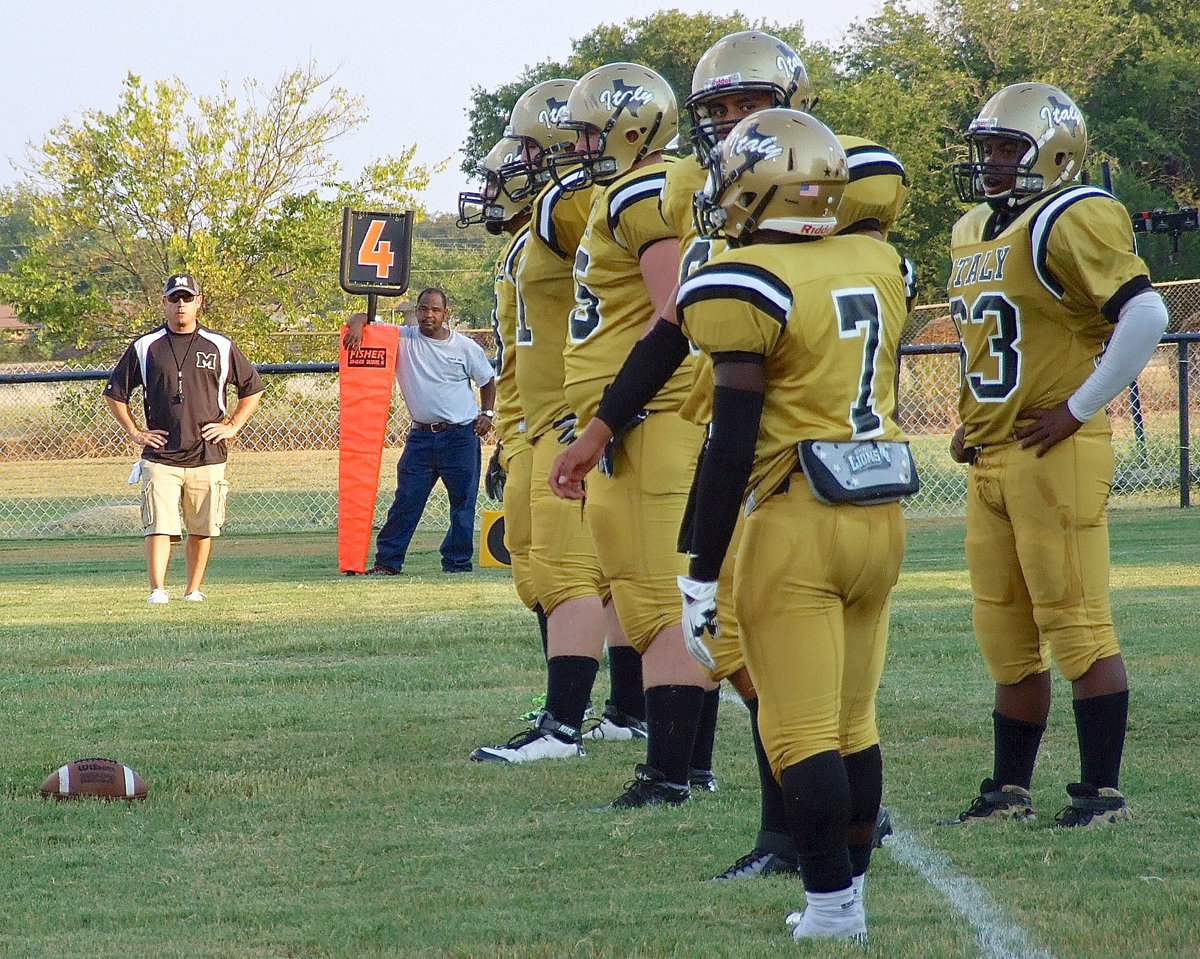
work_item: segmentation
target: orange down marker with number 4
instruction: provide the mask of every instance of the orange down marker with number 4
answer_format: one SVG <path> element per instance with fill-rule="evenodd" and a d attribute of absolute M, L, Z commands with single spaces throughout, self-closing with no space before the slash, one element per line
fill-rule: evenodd
<path fill-rule="evenodd" d="M 399 345 L 399 328 L 391 325 L 368 324 L 364 327 L 362 348 L 352 351 L 340 346 L 339 367 L 339 428 L 338 561 L 341 572 L 360 573 L 365 572 L 370 545 L 383 448 L 390 409 Z"/>
<path fill-rule="evenodd" d="M 395 256 L 392 252 L 391 242 L 380 240 L 387 221 L 379 220 L 371 220 L 357 256 L 359 265 L 366 266 L 374 266 L 376 270 L 376 277 L 381 280 L 387 280 L 395 261 Z"/>

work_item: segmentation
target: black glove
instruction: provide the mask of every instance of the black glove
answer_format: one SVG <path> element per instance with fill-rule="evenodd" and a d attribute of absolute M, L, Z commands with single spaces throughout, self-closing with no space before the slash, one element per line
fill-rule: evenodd
<path fill-rule="evenodd" d="M 485 475 L 485 490 L 488 497 L 496 502 L 503 502 L 504 491 L 507 475 L 505 468 L 501 464 L 501 457 L 502 445 L 498 443 L 489 461 Z"/>

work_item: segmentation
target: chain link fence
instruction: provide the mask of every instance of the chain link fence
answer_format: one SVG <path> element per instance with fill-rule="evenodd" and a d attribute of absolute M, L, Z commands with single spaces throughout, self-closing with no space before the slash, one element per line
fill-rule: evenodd
<path fill-rule="evenodd" d="M 0 503 L 0 538 L 17 539 L 74 535 L 141 533 L 137 489 L 124 482 L 138 454 L 108 413 L 100 393 L 109 371 L 46 365 L 39 368 L 10 366 L 0 372 L 0 484 L 6 493 Z M 337 527 L 338 384 L 335 364 L 297 364 L 259 367 L 268 386 L 258 412 L 237 438 L 227 473 L 232 488 L 227 529 L 238 532 L 331 531 Z M 1136 383 L 1109 406 L 1118 463 L 1112 505 L 1141 507 L 1190 505 L 1192 490 L 1200 478 L 1189 458 L 1200 418 L 1200 280 L 1159 285 L 1172 312 L 1172 329 Z M 905 505 L 912 517 L 955 517 L 963 515 L 966 472 L 948 458 L 948 441 L 956 424 L 959 363 L 956 334 L 944 304 L 921 307 L 909 318 L 902 351 L 899 420 L 911 437 L 924 488 Z M 410 419 L 398 393 L 389 423 L 376 508 L 376 522 L 381 523 L 393 496 L 395 467 Z M 439 484 L 430 499 L 421 527 L 435 531 L 448 525 L 448 504 Z M 499 508 L 480 491 L 479 510 Z M 488 349 L 490 333 L 467 330 Z M 329 333 L 329 356 L 336 353 L 336 334 Z"/>

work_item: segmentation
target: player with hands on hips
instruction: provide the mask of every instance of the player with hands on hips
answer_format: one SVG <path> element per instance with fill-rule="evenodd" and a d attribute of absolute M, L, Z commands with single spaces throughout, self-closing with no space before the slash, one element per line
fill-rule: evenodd
<path fill-rule="evenodd" d="M 1133 247 L 1130 216 L 1111 194 L 1080 182 L 1087 144 L 1086 119 L 1065 91 L 1040 82 L 1007 85 L 987 101 L 965 132 L 970 158 L 953 169 L 961 200 L 976 203 L 953 227 L 949 297 L 964 353 L 959 409 L 961 423 L 951 439 L 950 455 L 968 466 L 966 553 L 972 588 L 974 633 L 995 685 L 993 770 L 968 808 L 943 825 L 1030 819 L 1034 814 L 1030 783 L 1051 703 L 1050 658 L 1071 683 L 1082 781 L 1066 786 L 1070 802 L 1055 819 L 1060 827 L 1099 826 L 1131 819 L 1119 782 L 1128 712 L 1128 679 L 1113 624 L 1109 587 L 1108 500 L 1114 469 L 1110 426 L 1103 408 L 1143 370 L 1167 326 L 1168 312 Z"/>
<path fill-rule="evenodd" d="M 206 599 L 201 589 L 211 553 L 212 539 L 220 534 L 225 522 L 227 442 L 235 437 L 258 408 L 264 386 L 258 373 L 232 340 L 198 323 L 205 296 L 194 274 L 180 273 L 168 278 L 163 292 L 164 326 L 133 341 L 122 356 L 103 392 L 112 415 L 143 452 L 130 482 L 142 478 L 142 512 L 151 605 L 169 602 L 166 580 L 173 544 L 185 531 L 186 583 L 184 599 L 195 602 Z M 129 402 L 132 391 L 142 388 L 145 428 L 136 425 Z M 225 394 L 228 385 L 236 387 L 239 401 L 231 413 L 227 410 Z"/>

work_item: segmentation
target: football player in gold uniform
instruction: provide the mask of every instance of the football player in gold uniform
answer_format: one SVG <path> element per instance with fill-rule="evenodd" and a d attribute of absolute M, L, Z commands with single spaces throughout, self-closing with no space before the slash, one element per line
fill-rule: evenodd
<path fill-rule="evenodd" d="M 693 216 L 693 196 L 708 177 L 704 163 L 737 121 L 757 110 L 773 106 L 806 108 L 812 92 L 800 57 L 780 39 L 754 30 L 724 36 L 703 55 L 694 72 L 689 106 L 695 155 L 670 166 L 663 201 L 664 216 L 677 226 L 683 243 L 681 274 L 684 278 L 726 246 L 722 238 L 698 235 Z M 741 528 L 739 523 L 719 578 L 720 636 L 708 642 L 705 665 L 714 680 L 728 679 L 749 709 L 760 783 L 760 827 L 753 850 L 715 877 L 719 881 L 795 871 L 797 854 L 785 823 L 781 790 L 766 756 L 756 725 L 758 698 L 743 661 L 732 595 L 735 556 Z M 555 476 L 566 477 L 559 491 L 569 491 L 593 464 L 611 432 L 607 425 L 625 416 L 618 406 L 631 373 L 642 393 L 631 404 L 638 409 L 688 351 L 672 310 L 668 310 L 658 329 L 639 346 L 608 393 L 595 421 L 555 464 Z M 875 142 L 853 137 L 838 137 L 848 152 L 850 182 L 839 208 L 838 232 L 865 232 L 884 240 L 907 198 L 907 180 L 899 160 Z M 681 410 L 683 416 L 704 426 L 711 420 L 713 382 L 711 361 L 704 354 L 696 358 L 694 385 Z M 872 843 L 878 845 L 891 828 L 886 810 L 881 809 L 879 825 L 854 823 L 854 834 L 866 833 L 861 843 L 855 843 L 856 874 L 865 873 Z"/>
<path fill-rule="evenodd" d="M 531 536 L 529 514 L 531 447 L 525 437 L 525 422 L 515 375 L 515 345 L 517 330 L 516 271 L 524 254 L 533 195 L 524 194 L 514 201 L 505 175 L 519 164 L 525 146 L 520 139 L 506 137 L 499 140 L 478 167 L 486 180 L 482 193 L 459 193 L 459 228 L 480 224 L 493 234 L 507 233 L 510 237 L 495 264 L 493 328 L 498 350 L 493 362 L 497 370 L 494 426 L 499 439 L 494 457 L 495 465 L 505 478 L 501 490 L 488 489 L 503 498 L 505 521 L 505 545 L 510 555 L 515 588 L 522 601 L 537 615 L 545 649 L 546 627 L 544 612 L 536 597 L 529 562 Z"/>
<path fill-rule="evenodd" d="M 660 314 L 676 282 L 679 259 L 677 231 L 662 218 L 661 201 L 667 165 L 661 153 L 677 133 L 678 113 L 672 88 L 656 72 L 637 64 L 618 63 L 601 66 L 580 79 L 570 97 L 563 125 L 577 133 L 576 150 L 588 180 L 601 184 L 575 257 L 576 305 L 571 317 L 565 360 L 565 399 L 582 426 L 595 414 L 604 389 L 647 326 Z M 706 690 L 714 687 L 685 652 L 673 581 L 682 568 L 675 541 L 703 432 L 676 413 L 690 383 L 690 370 L 682 367 L 650 400 L 613 445 L 608 469 L 593 478 L 584 510 L 622 627 L 634 646 L 642 652 L 648 735 L 646 763 L 637 765 L 634 779 L 613 805 L 619 808 L 681 803 L 690 798 L 689 773 Z"/>
<path fill-rule="evenodd" d="M 532 729 L 521 731 L 504 745 L 479 747 L 471 756 L 475 760 L 518 762 L 583 755 L 582 739 L 644 739 L 645 735 L 640 654 L 623 637 L 610 606 L 605 603 L 608 591 L 587 526 L 578 509 L 556 498 L 548 489 L 548 469 L 562 443 L 571 440 L 575 419 L 563 396 L 563 355 L 569 316 L 574 305 L 573 259 L 590 207 L 591 189 L 569 191 L 549 179 L 550 160 L 574 142 L 574 135 L 556 125 L 575 84 L 574 80 L 554 79 L 537 84 L 517 99 L 506 133 L 524 143 L 524 159 L 504 171 L 513 194 L 534 198 L 530 233 L 516 276 L 515 380 L 525 419 L 525 439 L 531 446 L 530 565 L 534 589 L 547 617 L 547 693 Z M 599 722 L 584 733 L 583 720 L 608 634 L 611 697 Z"/>
<path fill-rule="evenodd" d="M 684 333 L 713 360 L 715 381 L 710 437 L 698 483 L 689 575 L 681 578 L 686 633 L 701 645 L 717 628 L 716 579 L 744 499 L 747 513 L 734 584 L 745 661 L 759 695 L 758 729 L 782 793 L 808 903 L 793 929 L 794 938 L 866 938 L 865 911 L 850 849 L 851 822 L 873 824 L 879 807 L 883 771 L 874 706 L 886 649 L 890 596 L 903 559 L 904 525 L 896 497 L 911 490 L 911 473 L 891 467 L 911 463 L 893 412 L 899 338 L 908 310 L 900 257 L 892 247 L 862 234 L 831 236 L 849 173 L 844 150 L 830 131 L 808 114 L 771 108 L 736 124 L 714 156 L 711 176 L 696 203 L 707 232 L 719 232 L 736 243 L 684 280 L 677 295 Z M 844 444 L 860 487 L 840 493 L 821 484 L 807 451 L 820 458 L 812 441 Z M 872 490 L 874 474 L 890 481 Z"/>
<path fill-rule="evenodd" d="M 1107 504 L 1114 468 L 1106 405 L 1140 373 L 1167 326 L 1167 310 L 1133 248 L 1130 217 L 1120 203 L 1105 191 L 1078 183 L 1087 145 L 1085 118 L 1064 91 L 1039 82 L 1006 86 L 985 104 L 966 132 L 972 159 L 954 168 L 961 199 L 979 203 L 954 225 L 949 297 L 965 352 L 957 428 L 950 454 L 969 465 L 966 550 L 974 600 L 973 627 L 995 685 L 993 772 L 970 807 L 947 824 L 1032 818 L 1031 779 L 1051 700 L 1050 656 L 1072 685 L 1082 781 L 1066 786 L 1071 802 L 1055 819 L 1059 827 L 1093 826 L 1126 821 L 1131 815 L 1118 786 L 1128 712 L 1128 683 L 1110 609 Z"/>

